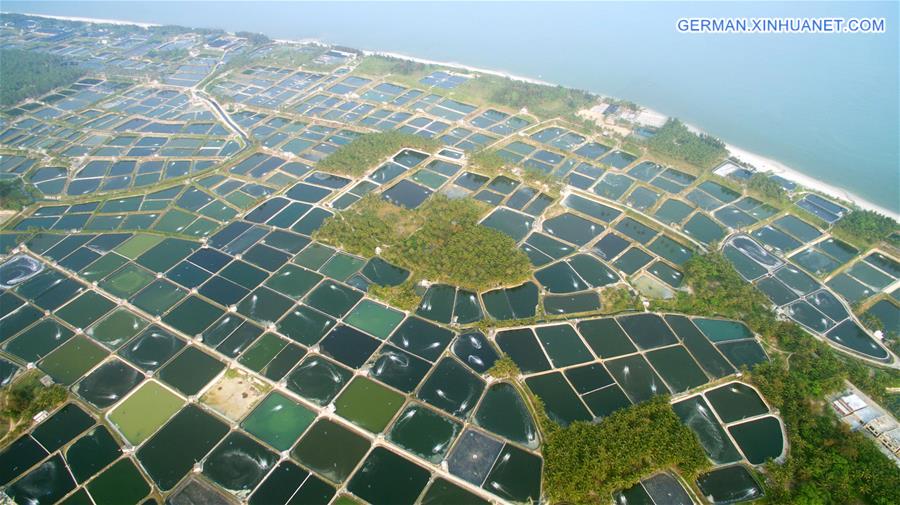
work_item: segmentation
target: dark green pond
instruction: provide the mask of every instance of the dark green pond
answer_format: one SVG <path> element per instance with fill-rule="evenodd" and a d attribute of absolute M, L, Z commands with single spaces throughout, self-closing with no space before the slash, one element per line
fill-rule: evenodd
<path fill-rule="evenodd" d="M 581 401 L 575 391 L 570 387 L 561 373 L 556 372 L 537 376 L 526 379 L 526 383 L 533 393 L 543 400 L 548 414 L 553 420 L 564 426 L 578 420 L 589 420 L 593 417 Z"/>
<path fill-rule="evenodd" d="M 328 503 L 335 494 L 335 489 L 330 485 L 315 475 L 308 472 L 289 460 L 285 460 L 278 464 L 266 479 L 256 490 L 249 500 L 250 505 L 288 504 L 292 499 L 296 503 Z"/>
<path fill-rule="evenodd" d="M 230 491 L 239 493 L 252 491 L 278 461 L 277 455 L 249 437 L 239 432 L 232 432 L 208 455 L 203 464 L 203 473 L 213 481 Z"/>
<path fill-rule="evenodd" d="M 480 397 L 485 385 L 481 379 L 473 374 L 452 358 L 444 358 L 436 366 L 432 373 L 420 389 L 417 396 L 424 401 L 452 415 L 462 418 L 466 418 L 474 407 Z"/>
<path fill-rule="evenodd" d="M 703 371 L 684 347 L 674 346 L 646 353 L 646 357 L 653 367 L 661 376 L 673 392 L 682 392 L 704 384 L 709 380 Z"/>
<path fill-rule="evenodd" d="M 538 300 L 538 287 L 533 283 L 527 282 L 518 287 L 499 289 L 487 292 L 482 295 L 482 300 L 489 315 L 495 319 L 499 320 L 528 318 L 534 316 Z"/>
<path fill-rule="evenodd" d="M 381 349 L 371 365 L 370 372 L 371 376 L 389 385 L 408 393 L 412 392 L 430 370 L 432 365 L 428 362 L 403 350 L 386 344 Z"/>
<path fill-rule="evenodd" d="M 714 470 L 700 476 L 697 480 L 697 484 L 704 496 L 715 505 L 735 503 L 757 499 L 763 495 L 762 489 L 746 468 L 741 465 L 735 465 Z"/>
<path fill-rule="evenodd" d="M 361 467 L 348 484 L 348 490 L 373 505 L 412 505 L 427 484 L 431 473 L 426 469 L 419 466 L 383 447 L 377 447 L 368 456 Z"/>
<path fill-rule="evenodd" d="M 658 394 L 669 394 L 668 389 L 642 356 L 635 355 L 604 362 L 607 368 L 632 401 L 638 403 L 649 399 Z"/>
<path fill-rule="evenodd" d="M 495 339 L 498 345 L 503 352 L 510 356 L 522 372 L 528 374 L 548 370 L 551 366 L 540 346 L 532 329 L 528 328 L 499 331 Z"/>
<path fill-rule="evenodd" d="M 350 371 L 328 360 L 318 356 L 310 356 L 301 362 L 286 378 L 286 382 L 288 389 L 319 405 L 326 405 L 333 399 L 352 375 Z"/>
<path fill-rule="evenodd" d="M 567 324 L 537 327 L 535 331 L 539 341 L 556 369 L 593 360 L 593 356 L 583 342 L 573 327 Z"/>
<path fill-rule="evenodd" d="M 579 322 L 577 326 L 578 330 L 597 355 L 602 358 L 608 358 L 635 352 L 637 349 L 614 318 L 603 318 Z"/>
<path fill-rule="evenodd" d="M 700 366 L 713 378 L 720 378 L 735 372 L 734 368 L 687 317 L 676 315 L 666 315 L 664 318 L 685 346 L 697 360 Z"/>
<path fill-rule="evenodd" d="M 119 505 L 127 503 L 137 503 L 149 493 L 151 489 L 131 459 L 124 458 L 114 464 L 89 483 L 87 487 L 96 505 Z"/>
<path fill-rule="evenodd" d="M 32 437 L 47 450 L 52 452 L 73 440 L 76 436 L 94 424 L 94 419 L 74 403 L 69 403 L 61 408 L 32 431 Z"/>
<path fill-rule="evenodd" d="M 540 499 L 541 491 L 541 477 L 542 461 L 540 457 L 506 443 L 491 471 L 482 487 L 506 500 L 518 503 L 534 503 Z"/>
<path fill-rule="evenodd" d="M 301 463 L 333 482 L 338 483 L 343 482 L 350 474 L 369 449 L 370 444 L 366 439 L 331 421 L 322 419 L 316 422 L 301 439 L 292 451 L 292 455 Z"/>
<path fill-rule="evenodd" d="M 677 339 L 660 316 L 653 314 L 638 314 L 640 315 L 625 316 L 618 318 L 618 321 L 630 338 L 642 349 L 651 349 L 672 344 L 677 343 Z"/>
<path fill-rule="evenodd" d="M 489 502 L 478 496 L 454 484 L 443 478 L 437 478 L 431 485 L 425 493 L 421 501 L 421 505 L 458 505 L 462 504 L 477 505 L 489 505 Z"/>
<path fill-rule="evenodd" d="M 754 389 L 744 384 L 736 382 L 707 391 L 704 394 L 723 422 L 729 423 L 768 412 L 768 408 Z"/>
<path fill-rule="evenodd" d="M 489 431 L 531 448 L 536 448 L 539 443 L 536 427 L 527 406 L 515 387 L 507 383 L 498 383 L 489 388 L 483 398 L 475 416 L 475 422 Z"/>
<path fill-rule="evenodd" d="M 765 417 L 749 422 L 730 426 L 728 429 L 740 448 L 744 453 L 751 464 L 757 465 L 765 463 L 770 458 L 774 459 L 780 456 L 783 450 L 783 439 L 781 425 L 778 419 L 774 417 Z"/>
<path fill-rule="evenodd" d="M 199 462 L 228 432 L 228 426 L 210 414 L 193 405 L 188 405 L 178 413 L 137 451 L 137 456 L 144 468 L 161 490 L 169 490 Z"/>
<path fill-rule="evenodd" d="M 54 503 L 75 488 L 76 485 L 68 471 L 61 455 L 56 455 L 45 462 L 18 480 L 6 490 L 6 494 L 17 503 L 26 504 L 46 504 Z"/>
<path fill-rule="evenodd" d="M 451 351 L 464 363 L 478 373 L 484 373 L 490 368 L 499 357 L 493 346 L 489 343 L 484 335 L 479 332 L 471 332 L 459 336 L 455 339 L 451 347 Z"/>
<path fill-rule="evenodd" d="M 708 457 L 716 464 L 730 463 L 738 461 L 741 457 L 724 430 L 714 416 L 713 412 L 702 396 L 695 396 L 672 405 L 673 409 L 685 425 L 695 432 Z"/>
<path fill-rule="evenodd" d="M 116 441 L 105 427 L 100 426 L 90 431 L 72 444 L 65 452 L 65 456 L 72 472 L 78 482 L 84 482 L 121 455 L 122 451 Z"/>
<path fill-rule="evenodd" d="M 460 423 L 421 405 L 410 404 L 398 417 L 388 434 L 388 438 L 401 447 L 433 463 L 439 463 L 443 460 L 462 428 Z"/>

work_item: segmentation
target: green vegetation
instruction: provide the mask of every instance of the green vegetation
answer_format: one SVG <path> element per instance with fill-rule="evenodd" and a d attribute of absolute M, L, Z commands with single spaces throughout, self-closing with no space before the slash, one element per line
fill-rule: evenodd
<path fill-rule="evenodd" d="M 754 367 L 750 378 L 780 413 L 785 423 L 791 450 L 785 464 L 767 464 L 769 502 L 775 503 L 852 503 L 860 501 L 883 504 L 900 502 L 900 470 L 874 446 L 874 442 L 857 433 L 852 433 L 838 421 L 821 398 L 842 388 L 847 378 L 877 401 L 887 400 L 886 386 L 896 384 L 900 378 L 897 371 L 871 368 L 852 358 L 844 357 L 807 333 L 795 323 L 776 320 L 767 300 L 754 286 L 745 282 L 720 253 L 711 253 L 690 259 L 685 266 L 685 281 L 695 296 L 681 294 L 666 306 L 670 309 L 698 315 L 719 315 L 744 321 L 770 345 L 777 347 L 771 361 Z"/>
<path fill-rule="evenodd" d="M 369 75 L 385 75 L 390 74 L 404 76 L 425 75 L 438 66 L 409 60 L 379 55 L 380 56 L 368 56 L 361 60 L 360 64 L 356 68 L 354 72 Z"/>
<path fill-rule="evenodd" d="M 488 375 L 497 379 L 504 380 L 516 380 L 521 375 L 521 371 L 513 359 L 508 355 L 504 353 L 487 371 Z"/>
<path fill-rule="evenodd" d="M 369 195 L 351 208 L 328 219 L 315 234 L 315 239 L 340 247 L 349 252 L 365 256 L 373 256 L 377 246 L 382 249 L 381 255 L 385 260 L 413 271 L 417 277 L 479 291 L 502 285 L 514 285 L 523 282 L 530 274 L 530 263 L 524 253 L 515 247 L 515 242 L 504 233 L 477 224 L 485 209 L 482 204 L 470 199 L 450 199 L 442 195 L 435 195 L 418 209 L 410 210 L 399 208 L 375 195 Z"/>
<path fill-rule="evenodd" d="M 652 308 L 699 315 L 720 316 L 743 321 L 759 333 L 766 333 L 775 320 L 770 308 L 770 301 L 754 286 L 744 281 L 724 255 L 716 251 L 702 255 L 695 255 L 685 263 L 684 268 L 686 284 L 692 289 L 690 293 L 682 291 L 677 292 L 676 297 L 670 300 L 660 300 L 652 302 Z"/>
<path fill-rule="evenodd" d="M 558 177 L 536 169 L 523 167 L 516 167 L 501 156 L 493 149 L 484 149 L 469 155 L 467 162 L 470 169 L 487 176 L 494 177 L 502 174 L 512 178 L 523 180 L 531 184 L 543 185 L 542 190 L 554 197 L 558 196 L 564 182 Z"/>
<path fill-rule="evenodd" d="M 271 39 L 267 36 L 261 33 L 246 31 L 239 31 L 234 34 L 238 37 L 242 37 L 248 39 L 248 42 L 253 45 L 263 45 L 271 43 Z"/>
<path fill-rule="evenodd" d="M 414 135 L 392 131 L 367 134 L 359 137 L 326 157 L 318 165 L 319 169 L 333 173 L 356 176 L 362 175 L 368 170 L 403 148 L 411 148 L 429 152 L 437 150 L 441 145 L 438 141 Z"/>
<path fill-rule="evenodd" d="M 641 310 L 643 307 L 639 296 L 626 287 L 609 287 L 601 290 L 601 305 L 604 313 L 616 313 L 631 310 Z"/>
<path fill-rule="evenodd" d="M 408 311 L 412 311 L 416 309 L 420 301 L 421 297 L 416 293 L 415 284 L 412 280 L 408 280 L 401 284 L 396 286 L 389 286 L 373 285 L 369 287 L 368 294 L 374 298 L 378 299 L 394 307 Z"/>
<path fill-rule="evenodd" d="M 783 187 L 777 182 L 767 175 L 758 172 L 753 174 L 747 183 L 747 187 L 750 192 L 760 197 L 764 200 L 780 204 L 788 203 L 788 197 Z"/>
<path fill-rule="evenodd" d="M 709 466 L 709 462 L 694 433 L 683 424 L 671 408 L 668 396 L 658 396 L 648 401 L 618 411 L 598 423 L 578 421 L 565 428 L 555 427 L 545 434 L 545 441 L 542 451 L 545 459 L 544 474 L 545 491 L 551 502 L 590 504 L 610 503 L 614 491 L 634 485 L 643 477 L 665 468 L 676 468 L 687 477 L 692 477 Z"/>
<path fill-rule="evenodd" d="M 19 178 L 12 178 L 10 179 L 0 180 L 0 209 L 14 210 L 18 211 L 35 201 L 34 189 L 28 186 Z"/>
<path fill-rule="evenodd" d="M 589 92 L 550 85 L 532 83 L 493 75 L 479 74 L 451 90 L 431 89 L 436 93 L 452 97 L 459 100 L 473 102 L 482 105 L 498 105 L 518 110 L 524 108 L 539 118 L 544 119 L 565 116 L 573 116 L 579 110 L 591 105 L 595 99 Z M 391 75 L 391 80 L 408 86 L 422 87 L 418 80 L 437 70 L 451 70 L 441 66 L 382 56 L 366 56 L 353 72 L 359 74 L 373 76 Z"/>
<path fill-rule="evenodd" d="M 751 378 L 765 396 L 779 411 L 786 424 L 790 446 L 789 456 L 783 465 L 767 463 L 769 499 L 771 503 L 851 503 L 861 502 L 880 504 L 900 503 L 900 470 L 877 449 L 874 442 L 837 421 L 827 405 L 816 400 L 824 395 L 842 389 L 844 378 L 849 378 L 860 387 L 866 379 L 859 374 L 869 375 L 861 363 L 841 359 L 825 344 L 814 339 L 794 324 L 781 323 L 776 334 L 782 349 L 791 353 L 789 360 L 778 357 L 770 363 L 758 365 L 754 370 Z"/>
<path fill-rule="evenodd" d="M 899 230 L 897 223 L 891 218 L 875 211 L 869 210 L 855 209 L 836 223 L 833 230 L 843 237 L 868 245 L 887 239 L 890 235 Z"/>
<path fill-rule="evenodd" d="M 326 220 L 323 225 L 315 233 L 314 238 L 342 248 L 348 252 L 367 257 L 374 256 L 378 247 L 384 248 L 394 246 L 417 230 L 423 224 L 423 218 L 418 212 L 394 205 L 382 199 L 379 195 L 370 193 L 351 207 Z"/>
<path fill-rule="evenodd" d="M 592 104 L 596 98 L 587 91 L 549 85 L 539 84 L 490 75 L 481 75 L 469 80 L 459 86 L 455 91 L 460 95 L 478 100 L 484 103 L 496 104 L 518 110 L 524 108 L 539 118 L 544 119 L 570 115 Z"/>
<path fill-rule="evenodd" d="M 84 70 L 74 63 L 59 56 L 17 49 L 0 49 L 0 73 L 3 77 L 0 81 L 0 105 L 9 106 L 28 98 L 39 96 L 57 87 L 63 86 L 75 81 L 84 74 Z"/>
<path fill-rule="evenodd" d="M 63 386 L 54 384 L 48 387 L 43 385 L 40 381 L 40 373 L 34 371 L 26 374 L 14 382 L 4 391 L 0 393 L 0 422 L 3 426 L 4 436 L 0 438 L 0 446 L 6 438 L 14 436 L 28 427 L 33 417 L 41 411 L 53 409 L 57 405 L 65 401 L 68 394 Z"/>
<path fill-rule="evenodd" d="M 664 126 L 657 131 L 656 135 L 647 141 L 648 147 L 653 153 L 666 158 L 687 163 L 703 169 L 711 169 L 728 154 L 723 142 L 717 138 L 704 134 L 696 134 L 692 132 L 679 120 L 674 118 L 668 120 Z"/>
<path fill-rule="evenodd" d="M 480 173 L 493 176 L 499 174 L 508 162 L 494 150 L 488 149 L 482 149 L 468 156 L 468 163 L 472 168 Z"/>

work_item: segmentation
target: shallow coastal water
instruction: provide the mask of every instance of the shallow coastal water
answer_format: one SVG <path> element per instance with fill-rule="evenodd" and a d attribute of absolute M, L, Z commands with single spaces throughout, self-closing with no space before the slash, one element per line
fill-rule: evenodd
<path fill-rule="evenodd" d="M 891 3 L 765 3 L 760 5 L 715 3 L 685 4 L 677 2 L 648 4 L 602 3 L 525 4 L 409 3 L 305 3 L 229 2 L 226 9 L 210 9 L 208 2 L 182 3 L 175 10 L 166 2 L 9 2 L 4 2 L 4 11 L 119 19 L 132 21 L 256 31 L 281 39 L 317 39 L 343 45 L 493 69 L 628 99 L 684 120 L 745 149 L 777 160 L 803 173 L 845 189 L 894 212 L 900 211 L 900 127 L 898 123 L 898 13 Z M 886 17 L 887 34 L 723 35 L 686 35 L 675 32 L 677 18 L 701 16 Z"/>

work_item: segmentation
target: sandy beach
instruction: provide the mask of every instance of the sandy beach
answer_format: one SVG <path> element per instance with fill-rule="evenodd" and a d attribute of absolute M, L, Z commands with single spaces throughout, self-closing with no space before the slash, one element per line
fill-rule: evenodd
<path fill-rule="evenodd" d="M 847 201 L 863 209 L 876 211 L 892 218 L 900 223 L 900 214 L 895 210 L 887 209 L 866 200 L 844 189 L 829 184 L 791 168 L 779 162 L 726 143 L 726 147 L 734 158 L 751 165 L 761 172 L 769 172 L 794 182 L 801 186 L 841 200 Z"/>
<path fill-rule="evenodd" d="M 758 171 L 771 173 L 782 177 L 808 189 L 817 191 L 828 196 L 849 202 L 860 208 L 879 212 L 900 222 L 900 209 L 888 209 L 873 203 L 842 188 L 824 182 L 790 167 L 778 161 L 745 150 L 726 142 L 726 148 L 734 158 L 752 166 Z M 398 53 L 382 51 L 362 50 L 362 54 L 396 58 L 431 65 L 437 65 L 462 71 L 486 74 L 541 85 L 555 86 L 554 83 L 495 70 L 480 68 L 453 62 L 445 62 L 410 56 Z M 90 23 L 101 23 L 123 25 L 132 25 L 146 28 L 161 25 L 150 23 L 144 23 L 120 20 L 34 14 L 24 14 L 30 16 Z M 287 39 L 278 39 L 274 42 L 289 44 L 313 44 L 321 46 L 333 45 L 316 39 L 291 40 Z M 701 129 L 688 125 L 694 131 L 702 133 Z M 669 115 L 641 107 L 645 110 L 664 115 Z M 599 98 L 616 98 L 595 94 Z"/>
<path fill-rule="evenodd" d="M 453 62 L 445 62 L 409 56 L 398 53 L 378 51 L 365 51 L 364 49 L 363 54 L 367 56 L 379 56 L 393 58 L 431 65 L 437 65 L 453 69 L 496 76 L 518 81 L 541 85 L 551 86 L 555 86 L 555 84 L 537 79 L 517 75 L 501 71 L 481 68 Z"/>
<path fill-rule="evenodd" d="M 146 23 L 113 19 L 93 18 L 84 17 L 62 16 L 43 14 L 21 13 L 21 15 L 67 21 L 80 22 L 95 24 L 127 25 L 136 26 L 143 28 L 147 28 L 161 26 L 160 24 L 152 23 Z"/>

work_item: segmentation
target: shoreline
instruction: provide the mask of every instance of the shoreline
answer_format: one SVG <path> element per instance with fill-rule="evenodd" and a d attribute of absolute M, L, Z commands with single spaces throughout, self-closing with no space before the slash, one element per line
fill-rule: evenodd
<path fill-rule="evenodd" d="M 846 189 L 833 185 L 797 170 L 777 160 L 745 150 L 723 140 L 730 156 L 753 167 L 760 172 L 774 174 L 796 183 L 803 188 L 819 192 L 827 196 L 848 202 L 861 209 L 878 212 L 900 222 L 900 211 L 886 208 L 857 195 Z M 406 55 L 395 52 L 359 49 L 364 56 L 379 56 L 392 58 L 495 76 L 538 85 L 557 86 L 547 81 L 517 75 L 499 70 L 486 69 L 455 62 L 447 62 Z M 69 21 L 101 24 L 130 25 L 145 28 L 163 26 L 155 23 L 145 23 L 123 20 L 21 13 L 21 15 Z M 328 47 L 335 45 L 317 39 L 272 39 L 276 43 L 305 45 L 312 44 Z M 637 104 L 642 110 L 662 115 L 668 118 L 672 116 Z M 618 98 L 593 92 L 589 92 L 599 98 Z M 695 132 L 709 133 L 692 125 L 686 125 Z"/>
<path fill-rule="evenodd" d="M 137 26 L 145 29 L 153 27 L 159 27 L 164 25 L 156 23 L 148 23 L 132 21 L 112 19 L 54 15 L 46 14 L 22 13 L 4 11 L 0 11 L 0 13 L 9 14 L 17 14 L 25 16 L 43 18 L 66 21 L 80 22 L 94 24 L 106 24 L 122 26 Z"/>
<path fill-rule="evenodd" d="M 749 152 L 726 142 L 726 148 L 733 158 L 753 166 L 757 171 L 777 175 L 796 183 L 803 188 L 813 190 L 836 199 L 846 201 L 861 209 L 875 211 L 891 218 L 900 223 L 900 213 L 891 210 L 869 201 L 843 188 L 829 184 L 790 167 L 780 162 L 755 153 Z"/>

